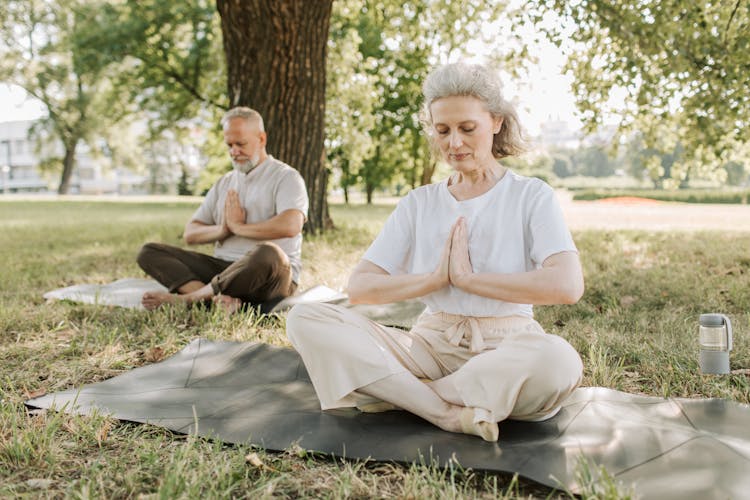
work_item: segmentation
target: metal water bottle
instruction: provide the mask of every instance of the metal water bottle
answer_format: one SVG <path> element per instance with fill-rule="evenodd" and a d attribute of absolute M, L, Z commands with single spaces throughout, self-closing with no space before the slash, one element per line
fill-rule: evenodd
<path fill-rule="evenodd" d="M 699 341 L 700 345 L 699 366 L 702 373 L 713 374 L 726 374 L 730 372 L 729 353 L 732 348 L 732 328 L 730 320 L 726 315 L 714 313 L 701 314 L 699 320 Z"/>

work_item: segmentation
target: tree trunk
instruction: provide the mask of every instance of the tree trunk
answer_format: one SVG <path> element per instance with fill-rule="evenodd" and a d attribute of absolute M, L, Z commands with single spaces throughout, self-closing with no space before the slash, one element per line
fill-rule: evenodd
<path fill-rule="evenodd" d="M 371 205 L 373 200 L 373 194 L 376 187 L 376 183 L 374 179 L 377 179 L 377 175 L 375 171 L 380 163 L 381 159 L 381 146 L 379 143 L 375 149 L 374 155 L 366 161 L 370 162 L 369 169 L 365 167 L 365 174 L 363 178 L 365 186 L 366 200 L 367 205 Z"/>
<path fill-rule="evenodd" d="M 75 164 L 75 152 L 78 141 L 76 140 L 71 144 L 65 143 L 64 148 L 65 152 L 63 160 L 63 168 L 60 183 L 58 189 L 58 194 L 68 194 L 70 186 L 70 182 Z"/>
<path fill-rule="evenodd" d="M 340 185 L 343 191 L 345 205 L 349 205 L 349 186 L 352 185 L 352 177 L 350 174 L 349 166 L 349 161 L 342 152 L 340 156 L 341 161 L 340 165 L 341 175 Z"/>
<path fill-rule="evenodd" d="M 228 95 L 231 106 L 250 106 L 263 116 L 268 136 L 267 148 L 269 153 L 297 169 L 305 180 L 310 201 L 307 228 L 313 234 L 323 231 L 331 225 L 326 196 L 328 174 L 324 162 L 324 128 L 326 65 L 328 33 L 333 0 L 217 0 L 217 8 L 220 15 L 228 75 Z"/>

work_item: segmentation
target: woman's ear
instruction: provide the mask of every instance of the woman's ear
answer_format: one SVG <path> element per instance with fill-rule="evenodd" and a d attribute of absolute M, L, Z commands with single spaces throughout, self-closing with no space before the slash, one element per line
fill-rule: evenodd
<path fill-rule="evenodd" d="M 493 127 L 493 134 L 497 134 L 501 130 L 502 124 L 504 120 L 503 117 L 499 117 L 494 120 Z"/>

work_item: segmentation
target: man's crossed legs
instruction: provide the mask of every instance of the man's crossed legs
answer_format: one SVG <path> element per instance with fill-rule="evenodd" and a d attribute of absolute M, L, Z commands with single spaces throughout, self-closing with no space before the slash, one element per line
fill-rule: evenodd
<path fill-rule="evenodd" d="M 166 287 L 170 292 L 146 292 L 142 298 L 142 304 L 147 309 L 152 310 L 166 303 L 183 302 L 189 304 L 211 300 L 229 312 L 235 311 L 245 303 L 259 304 L 269 300 L 287 297 L 293 294 L 297 285 L 291 280 L 291 268 L 287 255 L 275 243 L 263 242 L 235 262 L 228 261 L 197 252 L 159 243 L 147 243 L 141 249 L 137 258 L 138 265 L 149 275 Z"/>

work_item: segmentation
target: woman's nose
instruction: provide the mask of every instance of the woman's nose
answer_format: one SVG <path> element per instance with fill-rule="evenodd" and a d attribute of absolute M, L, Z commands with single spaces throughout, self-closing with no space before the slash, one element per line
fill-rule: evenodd
<path fill-rule="evenodd" d="M 450 138 L 450 146 L 452 149 L 456 149 L 462 146 L 463 142 L 459 134 L 457 133 L 451 133 Z"/>

